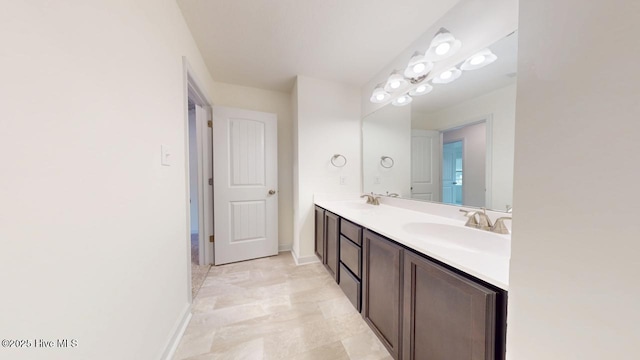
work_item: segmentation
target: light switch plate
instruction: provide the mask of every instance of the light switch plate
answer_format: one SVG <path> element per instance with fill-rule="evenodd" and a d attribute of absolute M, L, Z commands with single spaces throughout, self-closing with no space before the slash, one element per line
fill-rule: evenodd
<path fill-rule="evenodd" d="M 161 165 L 166 166 L 170 166 L 171 164 L 171 154 L 169 151 L 167 146 L 163 145 L 161 145 Z"/>

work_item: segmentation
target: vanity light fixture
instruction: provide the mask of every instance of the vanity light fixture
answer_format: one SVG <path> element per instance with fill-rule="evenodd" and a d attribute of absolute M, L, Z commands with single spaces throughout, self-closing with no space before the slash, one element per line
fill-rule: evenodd
<path fill-rule="evenodd" d="M 461 41 L 456 39 L 447 29 L 441 28 L 436 34 L 432 40 L 429 48 L 425 54 L 425 59 L 428 61 L 434 62 L 442 60 L 449 57 L 454 54 L 460 49 L 462 45 Z"/>
<path fill-rule="evenodd" d="M 415 96 L 419 96 L 427 94 L 433 90 L 433 87 L 430 85 L 425 83 L 420 85 L 409 92 L 409 95 L 413 97 Z"/>
<path fill-rule="evenodd" d="M 491 52 L 491 50 L 487 48 L 482 50 L 469 58 L 461 65 L 461 69 L 466 71 L 469 70 L 474 70 L 479 69 L 483 67 L 492 63 L 497 60 L 497 56 Z"/>
<path fill-rule="evenodd" d="M 389 92 L 385 91 L 383 85 L 384 84 L 378 84 L 374 90 L 370 99 L 371 103 L 382 103 L 386 101 L 390 98 L 390 96 Z"/>
<path fill-rule="evenodd" d="M 461 70 L 457 68 L 451 68 L 441 73 L 437 76 L 432 79 L 432 83 L 437 84 L 445 84 L 450 83 L 457 79 L 461 76 Z"/>
<path fill-rule="evenodd" d="M 427 61 L 424 55 L 416 51 L 411 58 L 404 72 L 404 76 L 409 79 L 411 83 L 416 83 L 423 80 L 429 72 L 434 66 L 432 62 Z"/>
<path fill-rule="evenodd" d="M 387 80 L 384 86 L 384 90 L 390 93 L 401 90 L 408 85 L 408 81 L 397 71 L 393 71 Z"/>
<path fill-rule="evenodd" d="M 412 97 L 407 94 L 405 94 L 393 100 L 392 103 L 395 106 L 404 106 L 410 104 L 412 101 Z"/>

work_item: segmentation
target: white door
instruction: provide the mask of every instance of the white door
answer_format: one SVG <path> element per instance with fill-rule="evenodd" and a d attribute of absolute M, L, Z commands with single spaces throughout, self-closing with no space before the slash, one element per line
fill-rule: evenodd
<path fill-rule="evenodd" d="M 440 201 L 439 171 L 440 171 L 439 159 L 440 145 L 440 134 L 438 131 L 424 130 L 412 130 L 411 147 L 411 197 L 417 199 L 435 201 Z"/>
<path fill-rule="evenodd" d="M 275 114 L 213 106 L 214 180 L 215 261 L 216 265 L 274 255 L 278 254 L 278 207 L 277 184 L 277 118 Z"/>

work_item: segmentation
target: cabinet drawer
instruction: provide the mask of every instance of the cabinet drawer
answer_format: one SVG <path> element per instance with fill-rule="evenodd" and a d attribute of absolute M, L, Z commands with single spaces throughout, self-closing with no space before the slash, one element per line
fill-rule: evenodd
<path fill-rule="evenodd" d="M 340 267 L 340 280 L 339 285 L 349 300 L 359 312 L 361 309 L 361 283 L 341 262 Z"/>
<path fill-rule="evenodd" d="M 361 279 L 361 268 L 362 256 L 361 247 L 355 244 L 348 239 L 344 236 L 340 236 L 340 260 L 351 272 L 355 274 L 358 279 Z"/>
<path fill-rule="evenodd" d="M 359 226 L 348 221 L 344 219 L 341 219 L 341 234 L 345 236 L 352 241 L 359 245 L 362 245 L 362 228 Z"/>

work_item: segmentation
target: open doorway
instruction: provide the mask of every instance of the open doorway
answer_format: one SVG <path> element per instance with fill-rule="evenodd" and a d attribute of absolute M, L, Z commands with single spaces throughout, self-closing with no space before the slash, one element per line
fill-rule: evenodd
<path fill-rule="evenodd" d="M 442 170 L 441 174 L 442 202 L 452 204 L 479 207 L 487 207 L 487 184 L 486 177 L 489 160 L 487 148 L 488 144 L 487 133 L 487 119 L 462 126 L 442 131 Z"/>
<path fill-rule="evenodd" d="M 203 283 L 212 265 L 207 261 L 206 230 L 206 215 L 205 206 L 207 206 L 206 195 L 211 193 L 204 190 L 210 185 L 202 176 L 208 177 L 208 167 L 205 162 L 208 157 L 203 153 L 209 149 L 209 143 L 207 133 L 211 130 L 205 125 L 207 112 L 203 106 L 196 103 L 198 99 L 191 95 L 192 91 L 190 91 L 188 101 L 188 112 L 189 158 L 188 162 L 189 174 L 190 227 L 191 287 L 192 297 L 195 297 Z M 201 119 L 205 115 L 205 120 Z"/>
<path fill-rule="evenodd" d="M 204 282 L 213 261 L 213 230 L 212 147 L 211 105 L 192 73 L 186 60 L 184 58 L 185 74 L 185 99 L 187 110 L 185 122 L 186 158 L 188 214 L 186 243 L 188 252 L 188 277 L 189 299 L 193 299 Z"/>

